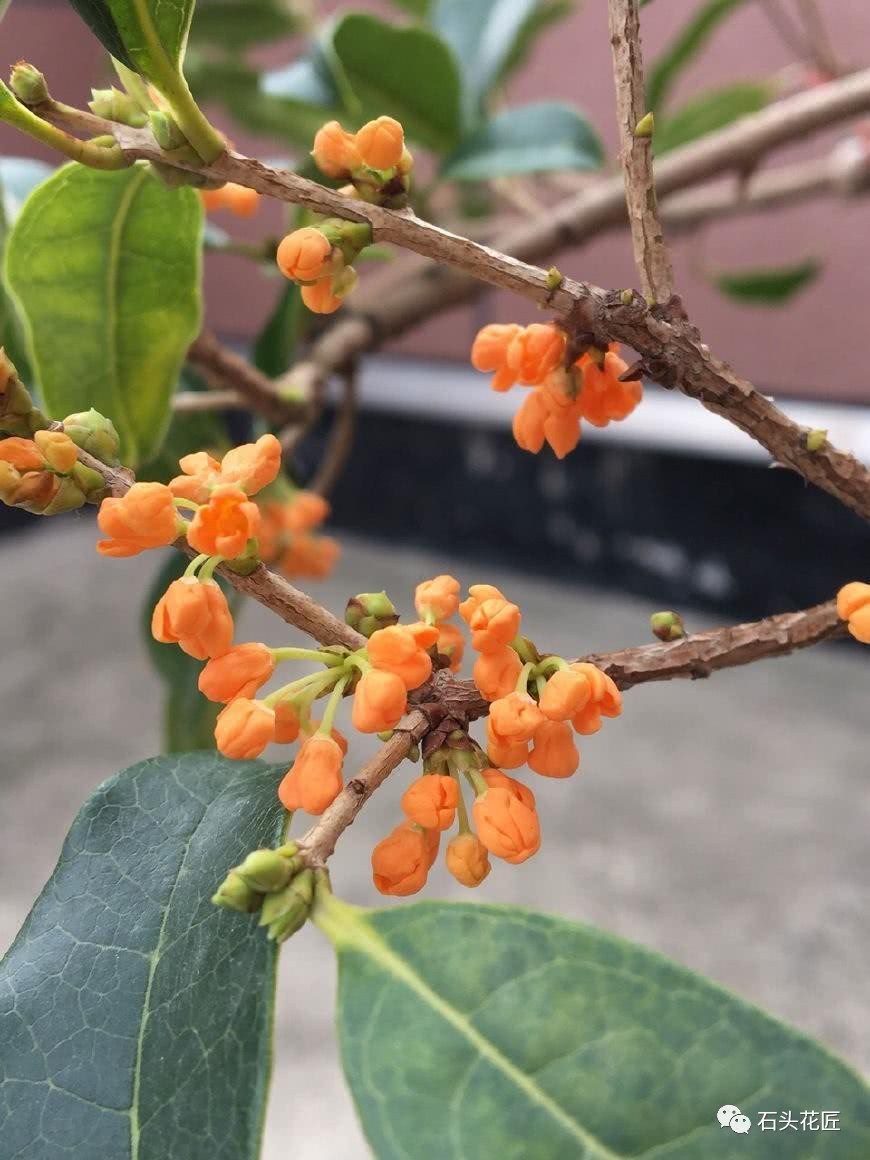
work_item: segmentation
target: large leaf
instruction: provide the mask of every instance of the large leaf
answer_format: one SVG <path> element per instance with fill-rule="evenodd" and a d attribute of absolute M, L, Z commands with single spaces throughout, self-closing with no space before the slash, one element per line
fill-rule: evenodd
<path fill-rule="evenodd" d="M 762 268 L 732 272 L 719 271 L 715 273 L 713 280 L 721 292 L 729 297 L 748 304 L 776 306 L 783 305 L 812 282 L 821 271 L 821 263 L 811 258 L 794 265 L 778 268 Z"/>
<path fill-rule="evenodd" d="M 57 867 L 0 967 L 0 1156 L 34 1160 L 255 1160 L 258 1152 L 269 1071 L 276 954 L 253 920 L 218 910 L 208 900 L 228 868 L 253 847 L 277 842 L 282 814 L 274 793 L 280 771 L 257 762 L 234 763 L 210 753 L 155 759 L 136 765 L 104 784 L 83 807 L 67 837 Z"/>
<path fill-rule="evenodd" d="M 681 73 L 703 48 L 720 23 L 746 0 L 704 0 L 673 42 L 649 69 L 647 85 L 647 107 L 656 112 L 661 108 L 669 92 Z"/>
<path fill-rule="evenodd" d="M 7 279 L 27 324 L 34 371 L 46 409 L 55 418 L 93 406 L 113 420 L 121 438 L 121 457 L 132 467 L 156 454 L 168 421 L 171 397 L 187 347 L 198 332 L 201 312 L 200 280 L 203 207 L 191 188 L 169 190 L 143 165 L 115 172 L 98 172 L 72 162 L 32 192 L 10 234 L 6 260 Z"/>
<path fill-rule="evenodd" d="M 444 161 L 442 175 L 459 180 L 476 181 L 506 175 L 557 170 L 586 170 L 598 168 L 603 161 L 603 150 L 599 139 L 588 121 L 576 110 L 567 105 L 547 102 L 522 106 L 504 111 L 462 141 L 456 151 Z"/>
<path fill-rule="evenodd" d="M 771 86 L 761 82 L 737 82 L 730 85 L 700 94 L 656 124 L 654 137 L 655 153 L 659 155 L 725 127 L 741 117 L 758 112 L 768 104 L 772 95 Z"/>
<path fill-rule="evenodd" d="M 236 53 L 241 49 L 262 42 L 270 42 L 293 34 L 300 29 L 300 17 L 293 8 L 279 0 L 257 0 L 256 4 L 248 0 L 200 0 L 191 29 L 191 42 L 212 45 Z"/>
<path fill-rule="evenodd" d="M 466 123 L 474 124 L 479 116 L 483 99 L 501 73 L 538 6 L 538 0 L 476 0 L 475 4 L 464 0 L 435 0 L 430 13 L 430 21 L 433 28 L 451 47 L 459 63 L 463 90 L 463 106 Z"/>
<path fill-rule="evenodd" d="M 425 29 L 396 27 L 367 14 L 350 13 L 338 22 L 333 32 L 332 43 L 336 57 L 354 93 L 362 103 L 362 110 L 367 116 L 390 115 L 401 121 L 410 137 L 437 151 L 447 150 L 456 143 L 460 125 L 460 80 L 454 56 L 443 40 Z"/>
<path fill-rule="evenodd" d="M 89 26 L 110 54 L 159 84 L 169 71 L 176 72 L 183 58 L 195 0 L 69 0 L 72 5 Z"/>
<path fill-rule="evenodd" d="M 533 912 L 486 905 L 427 903 L 363 912 L 334 901 L 322 904 L 317 920 L 335 944 L 339 959 L 339 1030 L 344 1067 L 368 1138 L 378 1159 L 455 1160 L 464 1157 L 510 1160 L 615 1160 L 646 1156 L 670 1160 L 718 1160 L 783 1155 L 792 1160 L 864 1160 L 870 1152 L 870 1093 L 857 1075 L 818 1045 L 705 980 L 651 952 L 594 929 Z M 755 1122 L 761 1111 L 838 1109 L 840 1131 L 787 1133 L 788 1141 L 770 1137 L 754 1144 L 719 1126 L 716 1111 L 724 1104 L 736 1105 Z"/>

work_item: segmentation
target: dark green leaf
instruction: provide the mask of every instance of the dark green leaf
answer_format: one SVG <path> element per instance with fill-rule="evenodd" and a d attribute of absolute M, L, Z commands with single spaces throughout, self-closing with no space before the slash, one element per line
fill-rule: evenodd
<path fill-rule="evenodd" d="M 445 160 L 441 175 L 458 180 L 473 181 L 508 175 L 556 170 L 586 170 L 598 168 L 603 160 L 602 146 L 590 123 L 572 107 L 555 103 L 541 103 L 517 107 L 501 113 L 461 142 L 457 150 Z"/>
<path fill-rule="evenodd" d="M 511 73 L 524 64 L 536 40 L 546 28 L 570 15 L 576 9 L 576 0 L 539 0 L 519 31 L 510 50 L 507 54 L 495 82 L 500 83 Z"/>
<path fill-rule="evenodd" d="M 56 868 L 0 969 L 0 1155 L 38 1160 L 254 1160 L 258 1156 L 269 1070 L 276 954 L 252 919 L 218 910 L 208 900 L 229 867 L 252 848 L 278 841 L 282 815 L 274 791 L 281 771 L 257 762 L 231 762 L 211 752 L 144 761 L 105 783 L 83 807 L 69 833 Z"/>
<path fill-rule="evenodd" d="M 291 364 L 304 321 L 299 285 L 288 283 L 281 291 L 271 314 L 256 340 L 253 354 L 255 366 L 269 377 L 275 378 L 285 373 Z"/>
<path fill-rule="evenodd" d="M 110 0 L 69 0 L 71 5 L 100 41 L 109 54 L 130 68 L 136 70 L 136 65 L 128 53 L 113 14 Z"/>
<path fill-rule="evenodd" d="M 431 0 L 392 0 L 397 6 L 404 9 L 413 15 L 422 18 L 426 17 L 431 6 Z"/>
<path fill-rule="evenodd" d="M 431 26 L 453 50 L 460 67 L 464 119 L 467 125 L 474 125 L 480 117 L 483 99 L 499 76 L 538 6 L 538 0 L 476 0 L 475 4 L 464 0 L 435 0 L 430 15 Z"/>
<path fill-rule="evenodd" d="M 758 112 L 768 104 L 772 95 L 772 87 L 760 82 L 738 82 L 733 84 L 701 94 L 656 123 L 654 137 L 655 153 L 659 155 L 725 127 L 741 117 Z"/>
<path fill-rule="evenodd" d="M 248 0 L 210 0 L 206 3 L 200 0 L 191 29 L 191 43 L 214 45 L 234 53 L 255 44 L 277 40 L 292 35 L 300 29 L 299 15 L 288 5 L 277 0 L 257 0 L 256 4 Z"/>
<path fill-rule="evenodd" d="M 670 46 L 652 65 L 648 72 L 647 89 L 647 107 L 657 113 L 664 103 L 669 91 L 681 73 L 702 49 L 720 23 L 742 4 L 745 0 L 704 0 Z"/>
<path fill-rule="evenodd" d="M 728 297 L 750 304 L 777 306 L 784 304 L 815 280 L 821 270 L 821 263 L 815 259 L 808 259 L 803 262 L 782 268 L 764 268 L 734 272 L 717 272 L 713 278 L 714 284 Z"/>
<path fill-rule="evenodd" d="M 32 192 L 10 234 L 6 260 L 6 277 L 26 322 L 33 368 L 45 407 L 54 419 L 92 406 L 112 419 L 121 436 L 121 460 L 132 468 L 152 457 L 159 447 L 169 419 L 171 398 L 187 348 L 199 330 L 201 307 L 202 206 L 196 192 L 189 188 L 169 190 L 144 166 L 104 173 L 73 163 L 64 167 Z"/>
<path fill-rule="evenodd" d="M 112 56 L 159 84 L 163 83 L 168 72 L 176 72 L 183 58 L 195 0 L 69 0 Z"/>
<path fill-rule="evenodd" d="M 435 902 L 365 912 L 328 900 L 315 917 L 335 944 L 339 960 L 339 1031 L 344 1067 L 367 1136 L 378 1160 L 406 1158 L 530 1160 L 620 1160 L 652 1156 L 670 1160 L 735 1160 L 782 1155 L 792 1160 L 864 1160 L 870 1138 L 870 1093 L 860 1077 L 818 1045 L 704 979 L 650 951 L 591 928 L 518 908 Z M 723 1104 L 735 1104 L 756 1123 L 760 1111 L 835 1109 L 840 1112 L 838 1132 L 788 1132 L 788 1140 L 747 1141 L 720 1127 L 716 1112 Z"/>
<path fill-rule="evenodd" d="M 391 115 L 402 123 L 409 137 L 437 151 L 449 149 L 456 143 L 460 124 L 460 81 L 454 57 L 444 41 L 425 29 L 396 27 L 367 14 L 351 13 L 340 20 L 334 30 L 332 41 L 335 53 L 353 93 L 362 103 L 360 116 Z"/>

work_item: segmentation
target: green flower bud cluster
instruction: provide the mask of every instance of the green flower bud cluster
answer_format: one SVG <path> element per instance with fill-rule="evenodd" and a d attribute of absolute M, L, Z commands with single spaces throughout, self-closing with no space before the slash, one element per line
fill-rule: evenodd
<path fill-rule="evenodd" d="M 251 852 L 240 865 L 232 869 L 219 887 L 212 900 L 215 905 L 242 913 L 261 911 L 259 925 L 266 927 L 269 939 L 279 943 L 284 941 L 304 925 L 314 900 L 314 873 L 303 867 L 295 844 L 291 843 L 276 849 L 259 849 Z"/>
<path fill-rule="evenodd" d="M 351 598 L 346 605 L 345 622 L 367 638 L 371 637 L 374 632 L 397 623 L 399 616 L 392 602 L 385 591 L 377 593 L 361 593 Z"/>

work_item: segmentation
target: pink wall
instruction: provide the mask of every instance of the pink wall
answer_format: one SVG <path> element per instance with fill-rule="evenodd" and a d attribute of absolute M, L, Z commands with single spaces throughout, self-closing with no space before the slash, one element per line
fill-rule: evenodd
<path fill-rule="evenodd" d="M 824 274 L 788 308 L 773 310 L 743 307 L 727 301 L 691 271 L 700 256 L 696 242 L 678 238 L 673 247 L 679 286 L 691 315 L 712 347 L 769 391 L 870 401 L 865 354 L 853 335 L 864 332 L 870 292 L 870 268 L 864 243 L 870 221 L 870 202 L 821 200 L 780 212 L 721 224 L 706 232 L 702 260 L 723 267 L 787 264 L 811 255 L 824 258 Z M 587 110 L 613 154 L 615 142 L 605 3 L 595 0 L 543 36 L 529 65 L 510 87 L 512 101 L 550 98 L 577 102 Z M 15 0 L 2 25 L 2 69 L 23 55 L 44 69 L 57 96 L 74 103 L 85 103 L 88 86 L 101 80 L 101 49 L 69 8 L 51 3 L 34 5 Z M 688 71 L 674 97 L 678 101 L 704 88 L 734 80 L 768 76 L 793 61 L 756 4 L 747 4 L 719 31 L 704 58 Z M 240 258 L 214 257 L 208 260 L 209 323 L 228 335 L 243 337 L 256 328 L 276 291 L 278 283 L 255 274 Z M 470 309 L 450 313 L 423 326 L 394 346 L 402 351 L 465 358 L 475 328 L 484 320 L 533 317 L 524 306 L 506 294 L 494 293 Z M 635 281 L 627 235 L 619 232 L 555 260 L 566 273 L 608 286 L 632 285 Z M 870 5 L 822 2 L 837 51 L 847 64 L 859 65 L 870 59 Z M 649 59 L 666 43 L 696 5 L 696 0 L 659 0 L 644 11 L 645 48 Z M 782 152 L 774 161 L 821 155 L 834 136 L 814 138 L 808 145 Z M 11 131 L 0 126 L 0 150 L 8 154 L 40 151 Z M 274 155 L 277 147 L 237 134 L 239 146 Z M 240 235 L 256 236 L 265 224 L 264 219 L 232 227 Z M 276 206 L 265 209 L 265 223 L 279 228 L 280 215 Z M 271 53 L 278 62 L 291 56 L 277 48 Z M 370 268 L 365 277 L 379 276 Z"/>

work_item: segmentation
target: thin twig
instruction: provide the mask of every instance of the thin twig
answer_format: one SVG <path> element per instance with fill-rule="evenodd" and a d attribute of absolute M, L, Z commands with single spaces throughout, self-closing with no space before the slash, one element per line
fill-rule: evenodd
<path fill-rule="evenodd" d="M 200 391 L 180 391 L 173 396 L 172 403 L 173 410 L 177 413 L 196 413 L 225 410 L 248 410 L 250 406 L 249 400 L 233 389 L 213 389 L 206 392 Z"/>
<path fill-rule="evenodd" d="M 211 332 L 204 330 L 188 349 L 187 360 L 201 372 L 210 386 L 217 389 L 231 388 L 246 398 L 251 408 L 275 423 L 297 420 L 307 415 L 307 407 L 283 396 L 278 385 L 260 372 L 242 357 L 222 344 Z"/>
<path fill-rule="evenodd" d="M 326 449 L 314 477 L 309 485 L 310 490 L 324 496 L 330 494 L 344 469 L 352 449 L 355 435 L 358 407 L 358 379 L 356 367 L 351 367 L 343 374 L 343 393 L 337 407 Z"/>
<path fill-rule="evenodd" d="M 795 0 L 806 32 L 806 39 L 810 54 L 810 59 L 813 60 L 820 72 L 827 77 L 836 77 L 842 71 L 838 61 L 823 17 L 815 0 Z"/>

